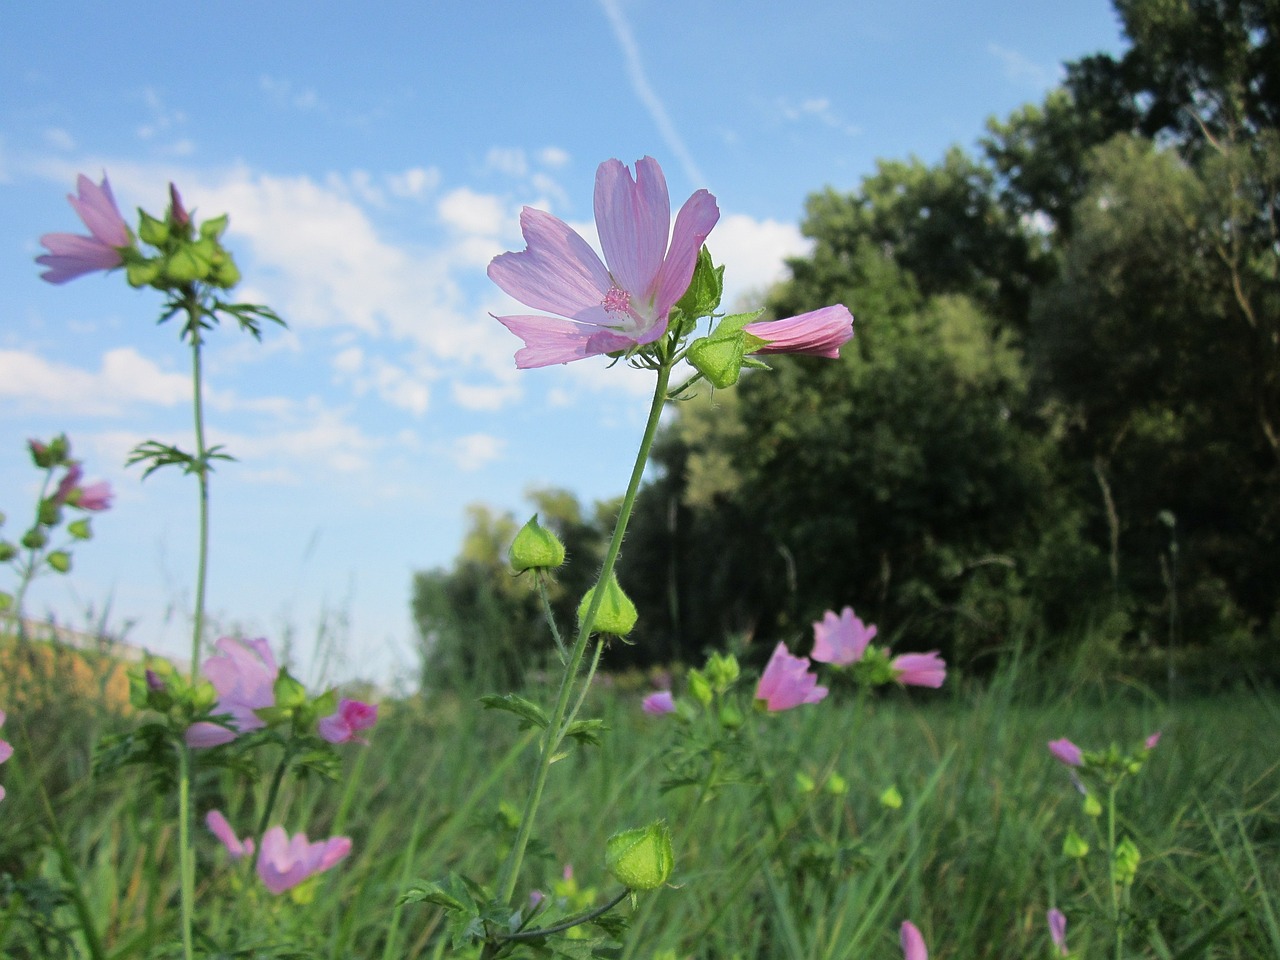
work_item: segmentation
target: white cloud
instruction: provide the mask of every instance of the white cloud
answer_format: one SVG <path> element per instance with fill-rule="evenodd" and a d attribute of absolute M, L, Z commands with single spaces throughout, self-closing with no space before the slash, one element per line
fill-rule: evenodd
<path fill-rule="evenodd" d="M 474 433 L 457 438 L 452 444 L 451 457 L 459 468 L 465 471 L 475 471 L 500 458 L 506 446 L 506 441 L 496 436 L 480 433 Z"/>
<path fill-rule="evenodd" d="M 52 361 L 26 351 L 0 350 L 0 397 L 32 404 L 39 404 L 43 412 L 63 412 L 97 416 L 118 414 L 127 406 L 138 403 L 169 407 L 190 401 L 191 382 L 187 374 L 167 373 L 134 349 L 126 347 L 109 350 L 103 355 L 100 371 L 92 372 Z"/>
<path fill-rule="evenodd" d="M 793 122 L 800 122 L 814 120 L 830 128 L 850 136 L 855 136 L 862 132 L 861 128 L 845 120 L 832 106 L 830 100 L 824 97 L 812 97 L 804 100 L 797 104 L 783 98 L 777 98 L 777 106 L 784 119 Z"/>
<path fill-rule="evenodd" d="M 506 208 L 501 199 L 493 195 L 478 193 L 466 187 L 460 187 L 449 192 L 439 201 L 438 210 L 441 220 L 460 232 L 490 237 L 499 235 L 509 218 Z"/>
<path fill-rule="evenodd" d="M 493 147 L 487 152 L 485 164 L 487 168 L 514 177 L 524 177 L 528 170 L 528 162 L 524 151 L 519 148 L 507 148 Z"/>
<path fill-rule="evenodd" d="M 386 178 L 388 189 L 394 196 L 409 199 L 417 199 L 438 187 L 441 177 L 439 170 L 434 168 L 414 167 L 397 174 L 388 174 Z"/>
<path fill-rule="evenodd" d="M 548 146 L 540 150 L 538 154 L 538 161 L 550 169 L 558 169 L 567 165 L 571 158 L 569 152 L 563 149 L 555 146 Z"/>
<path fill-rule="evenodd" d="M 512 401 L 519 398 L 523 391 L 518 383 L 513 380 L 507 383 L 483 385 L 455 383 L 452 390 L 454 402 L 465 409 L 477 411 L 494 411 L 502 409 Z"/>
<path fill-rule="evenodd" d="M 259 79 L 259 87 L 276 106 L 293 108 L 304 111 L 316 110 L 322 106 L 319 96 L 312 88 L 296 89 L 291 81 L 263 74 Z"/>
<path fill-rule="evenodd" d="M 1006 78 L 1021 86 L 1038 90 L 1045 90 L 1057 83 L 1063 73 L 1060 67 L 1046 67 L 1031 60 L 1021 53 L 992 42 L 987 45 L 987 52 L 1002 63 Z"/>
<path fill-rule="evenodd" d="M 789 275 L 784 262 L 787 257 L 803 255 L 811 249 L 811 242 L 804 237 L 796 225 L 770 219 L 759 220 L 743 214 L 732 214 L 722 217 L 708 238 L 707 244 L 716 263 L 726 265 L 723 305 L 727 310 L 743 306 L 743 299 L 758 300 L 761 293 Z"/>
<path fill-rule="evenodd" d="M 349 347 L 339 352 L 331 361 L 338 375 L 335 379 L 339 382 L 348 384 L 357 397 L 373 392 L 391 406 L 419 416 L 427 411 L 430 400 L 430 391 L 426 383 L 434 376 L 425 369 L 412 371 L 377 357 L 368 357 L 360 347 Z"/>
<path fill-rule="evenodd" d="M 75 149 L 76 143 L 71 134 L 62 128 L 51 128 L 45 131 L 44 136 L 45 141 L 52 147 L 60 151 L 70 151 Z"/>

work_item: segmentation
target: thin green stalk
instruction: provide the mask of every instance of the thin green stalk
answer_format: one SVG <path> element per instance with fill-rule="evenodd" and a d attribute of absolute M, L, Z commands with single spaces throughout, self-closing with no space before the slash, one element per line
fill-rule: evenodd
<path fill-rule="evenodd" d="M 1108 840 L 1107 844 L 1108 860 L 1107 868 L 1110 897 L 1111 918 L 1114 930 L 1114 960 L 1123 960 L 1123 934 L 1120 918 L 1119 890 L 1115 874 L 1116 852 L 1116 797 L 1118 784 L 1110 784 L 1108 796 Z"/>
<path fill-rule="evenodd" d="M 185 960 L 190 960 L 194 957 L 193 936 L 194 877 L 195 873 L 194 854 L 191 838 L 191 798 L 190 793 L 191 771 L 191 749 L 183 742 L 179 748 L 179 767 L 178 795 L 179 811 L 179 837 L 180 903 L 183 952 Z"/>
<path fill-rule="evenodd" d="M 602 587 L 596 590 L 580 623 L 560 685 L 556 703 L 544 733 L 533 781 L 515 840 L 505 865 L 499 898 L 504 904 L 511 902 L 551 764 L 565 735 L 569 720 L 568 707 L 574 685 L 604 592 L 603 587 L 612 575 L 666 400 L 672 361 L 664 360 L 657 369 L 657 380 L 649 414 L 628 485 L 602 566 L 598 582 Z"/>
<path fill-rule="evenodd" d="M 269 820 L 274 808 L 283 779 L 293 755 L 293 751 L 291 745 L 285 745 L 284 753 L 273 775 L 264 807 L 258 823 L 255 836 L 257 840 L 252 856 L 248 860 L 248 871 L 251 876 L 256 868 L 261 849 L 261 839 L 265 834 Z"/>

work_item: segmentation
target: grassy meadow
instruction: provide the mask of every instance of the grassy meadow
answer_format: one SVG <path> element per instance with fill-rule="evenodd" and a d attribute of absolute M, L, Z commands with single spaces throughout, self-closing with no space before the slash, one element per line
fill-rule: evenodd
<path fill-rule="evenodd" d="M 1280 699 L 1260 691 L 1168 704 L 1131 683 L 1071 678 L 1021 667 L 980 685 L 954 677 L 940 692 L 892 692 L 867 701 L 834 695 L 822 704 L 749 719 L 743 731 L 769 777 L 767 795 L 747 785 L 662 790 L 679 720 L 642 714 L 643 677 L 616 677 L 597 685 L 585 713 L 608 724 L 600 746 L 576 747 L 554 767 L 522 884 L 589 906 L 617 892 L 601 865 L 605 839 L 615 831 L 665 817 L 672 827 L 677 861 L 671 886 L 640 898 L 620 956 L 627 958 L 897 958 L 897 925 L 909 917 L 923 930 L 932 958 L 1052 957 L 1044 911 L 1056 905 L 1069 917 L 1069 946 L 1079 958 L 1111 955 L 1106 910 L 1061 848 L 1070 825 L 1089 838 L 1090 825 L 1066 769 L 1049 755 L 1045 742 L 1064 735 L 1087 748 L 1136 743 L 1158 728 L 1164 736 L 1141 773 L 1123 784 L 1120 822 L 1143 854 L 1131 903 L 1136 918 L 1126 956 L 1165 958 L 1280 957 L 1280 770 Z M 453 956 L 436 906 L 395 903 L 412 882 L 457 871 L 489 881 L 505 849 L 533 756 L 514 716 L 482 710 L 472 695 L 449 693 L 385 704 L 368 747 L 349 746 L 338 783 L 286 785 L 276 820 L 306 826 L 310 835 L 347 834 L 355 841 L 352 856 L 294 896 L 272 897 L 243 875 L 202 825 L 196 838 L 199 943 L 211 956 L 410 958 Z M 178 895 L 173 795 L 157 794 L 133 768 L 98 776 L 92 770 L 100 735 L 139 722 L 112 689 L 113 670 L 90 664 L 72 694 L 46 659 L 24 672 L 7 669 L 5 735 L 16 751 L 0 773 L 9 795 L 0 806 L 0 957 L 88 956 L 85 928 L 110 958 L 167 957 L 174 944 Z M 230 772 L 203 771 L 194 786 L 200 814 L 216 805 L 231 817 L 250 804 Z M 821 788 L 831 771 L 845 779 L 844 794 Z M 901 806 L 881 802 L 888 787 L 897 787 Z M 803 790 L 797 772 L 820 786 Z"/>

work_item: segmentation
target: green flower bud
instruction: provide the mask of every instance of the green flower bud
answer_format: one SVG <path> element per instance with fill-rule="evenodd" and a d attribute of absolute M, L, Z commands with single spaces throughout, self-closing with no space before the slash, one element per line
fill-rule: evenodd
<path fill-rule="evenodd" d="M 11 543 L 7 541 L 0 541 L 0 563 L 8 562 L 14 558 L 18 552 L 17 548 Z"/>
<path fill-rule="evenodd" d="M 705 676 L 699 670 L 690 670 L 687 676 L 687 685 L 690 696 L 705 707 L 711 705 L 713 698 L 713 692 L 711 686 Z"/>
<path fill-rule="evenodd" d="M 740 709 L 734 704 L 730 703 L 726 703 L 721 706 L 719 713 L 719 721 L 722 728 L 728 730 L 736 730 L 742 726 L 744 719 Z"/>
<path fill-rule="evenodd" d="M 237 285 L 241 278 L 241 274 L 236 264 L 229 254 L 225 254 L 215 259 L 210 279 L 215 284 L 224 289 L 230 289 Z"/>
<path fill-rule="evenodd" d="M 613 836 L 607 841 L 605 859 L 607 870 L 621 883 L 630 890 L 651 890 L 662 886 L 670 877 L 674 864 L 670 833 L 665 820 L 659 820 L 646 827 L 624 831 Z"/>
<path fill-rule="evenodd" d="M 1112 876 L 1113 882 L 1126 886 L 1130 885 L 1134 882 L 1141 857 L 1138 849 L 1130 838 L 1126 838 L 1117 845 L 1114 854 L 1112 868 Z"/>
<path fill-rule="evenodd" d="M 707 679 L 715 690 L 722 693 L 729 689 L 740 676 L 740 667 L 735 657 L 731 654 L 724 654 L 714 653 L 709 657 L 705 670 Z"/>
<path fill-rule="evenodd" d="M 1103 811 L 1101 804 L 1093 794 L 1086 794 L 1083 803 L 1083 810 L 1086 815 L 1093 818 L 1099 817 Z"/>
<path fill-rule="evenodd" d="M 60 504 L 52 498 L 46 498 L 40 502 L 37 513 L 38 522 L 43 525 L 51 527 L 57 525 L 60 519 L 61 514 L 60 509 Z"/>
<path fill-rule="evenodd" d="M 14 601 L 12 595 L 6 592 L 0 591 L 0 611 L 7 611 L 12 608 Z"/>
<path fill-rule="evenodd" d="M 810 793 L 814 792 L 816 788 L 816 784 L 813 778 L 803 771 L 796 771 L 794 777 L 797 789 L 802 793 Z"/>
<path fill-rule="evenodd" d="M 541 526 L 536 513 L 519 531 L 509 550 L 509 559 L 514 570 L 521 572 L 531 569 L 555 569 L 565 562 L 565 549 L 563 544 L 554 533 Z"/>
<path fill-rule="evenodd" d="M 71 567 L 71 556 L 65 551 L 52 551 L 46 558 L 48 563 L 51 568 L 60 573 L 67 573 Z"/>
<path fill-rule="evenodd" d="M 288 673 L 287 669 L 281 668 L 276 678 L 273 688 L 276 706 L 285 709 L 300 707 L 306 703 L 307 697 L 305 687 Z"/>
<path fill-rule="evenodd" d="M 28 549 L 39 549 L 47 544 L 47 537 L 39 527 L 33 527 L 31 530 L 27 531 L 21 539 L 22 546 Z"/>
<path fill-rule="evenodd" d="M 160 220 L 155 218 L 143 211 L 139 211 L 140 219 L 138 235 L 141 240 L 155 247 L 162 247 L 168 240 L 170 236 L 170 226 L 167 220 Z"/>
<path fill-rule="evenodd" d="M 903 798 L 896 785 L 892 785 L 883 791 L 879 798 L 880 804 L 889 809 L 900 809 L 903 804 Z"/>
<path fill-rule="evenodd" d="M 1064 841 L 1062 850 L 1064 855 L 1070 858 L 1077 859 L 1081 859 L 1087 855 L 1089 851 L 1089 846 L 1087 842 L 1077 834 L 1074 828 L 1070 828 Z"/>
<path fill-rule="evenodd" d="M 832 772 L 823 786 L 827 793 L 838 796 L 846 794 L 849 788 L 846 780 L 840 774 Z"/>
<path fill-rule="evenodd" d="M 625 637 L 634 627 L 638 617 L 634 604 L 626 595 L 618 583 L 616 576 L 611 574 L 609 581 L 605 585 L 592 628 L 593 632 Z M 585 595 L 578 608 L 578 621 L 580 626 L 592 602 L 596 591 L 601 586 L 598 582 Z"/>
<path fill-rule="evenodd" d="M 164 260 L 163 271 L 166 278 L 175 283 L 185 283 L 203 279 L 208 276 L 212 264 L 197 253 L 193 245 L 184 245 Z"/>
<path fill-rule="evenodd" d="M 89 518 L 81 518 L 70 523 L 67 527 L 68 533 L 74 538 L 78 540 L 88 540 L 92 538 Z"/>
<path fill-rule="evenodd" d="M 150 285 L 156 282 L 160 276 L 163 267 L 159 258 L 133 261 L 126 264 L 126 279 L 131 286 L 138 288 Z"/>

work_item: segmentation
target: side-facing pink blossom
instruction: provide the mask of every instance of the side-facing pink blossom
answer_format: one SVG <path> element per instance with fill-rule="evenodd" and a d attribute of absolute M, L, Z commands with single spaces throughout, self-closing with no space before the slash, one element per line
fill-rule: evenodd
<path fill-rule="evenodd" d="M 77 461 L 72 461 L 67 465 L 67 469 L 50 498 L 53 502 L 60 505 L 68 502 L 73 494 L 80 486 L 80 482 L 83 477 L 83 470 L 81 464 Z"/>
<path fill-rule="evenodd" d="M 1054 757 L 1064 764 L 1073 767 L 1080 767 L 1083 762 L 1083 756 L 1080 748 L 1067 738 L 1062 738 L 1048 742 L 1048 749 Z"/>
<path fill-rule="evenodd" d="M 96 512 L 106 510 L 111 506 L 113 495 L 110 485 L 107 481 L 98 481 L 73 491 L 68 501 L 73 506 L 83 510 Z"/>
<path fill-rule="evenodd" d="M 61 284 L 88 273 L 119 267 L 123 261 L 121 250 L 132 245 L 132 236 L 116 205 L 106 174 L 99 186 L 82 174 L 77 179 L 78 196 L 68 195 L 68 200 L 92 235 L 88 236 L 65 233 L 50 233 L 41 237 L 40 242 L 50 252 L 36 258 L 36 262 L 48 268 L 40 277 L 50 283 Z"/>
<path fill-rule="evenodd" d="M 1069 952 L 1066 943 L 1066 935 L 1067 921 L 1065 915 L 1055 907 L 1047 911 L 1047 919 L 1052 943 L 1061 956 L 1068 956 Z"/>
<path fill-rule="evenodd" d="M 928 952 L 922 935 L 918 928 L 910 921 L 903 921 L 900 930 L 900 942 L 904 960 L 928 960 Z"/>
<path fill-rule="evenodd" d="M 1147 750 L 1153 750 L 1158 744 L 1162 735 L 1162 731 L 1156 731 L 1148 736 L 1144 741 L 1144 745 Z"/>
<path fill-rule="evenodd" d="M 516 315 L 495 318 L 526 343 L 516 354 L 516 366 L 523 369 L 562 363 L 651 343 L 666 333 L 671 308 L 688 289 L 702 244 L 720 217 L 715 198 L 705 189 L 696 191 L 680 209 L 672 232 L 670 204 L 665 178 L 657 161 L 647 156 L 636 162 L 634 180 L 628 168 L 616 158 L 604 162 L 597 169 L 594 198 L 595 220 L 604 256 L 603 261 L 583 238 L 558 217 L 525 206 L 519 218 L 527 249 L 498 255 L 489 265 L 488 275 L 504 292 L 526 305 L 558 316 Z"/>
<path fill-rule="evenodd" d="M 377 721 L 378 707 L 361 701 L 344 698 L 340 700 L 336 713 L 318 720 L 317 727 L 320 736 L 331 743 L 337 744 L 352 741 L 367 743 L 364 739 L 358 736 L 359 732 L 372 727 Z"/>
<path fill-rule="evenodd" d="M 669 689 L 652 693 L 645 697 L 641 704 L 643 712 L 650 715 L 661 715 L 673 713 L 676 708 L 672 692 Z"/>
<path fill-rule="evenodd" d="M 232 729 L 210 722 L 197 722 L 187 729 L 186 742 L 193 748 L 210 747 L 230 742 L 239 734 L 262 728 L 266 724 L 256 715 L 255 710 L 274 705 L 274 684 L 279 671 L 266 640 L 261 638 L 246 641 L 225 637 L 215 643 L 220 653 L 207 659 L 204 665 L 205 675 L 219 695 L 212 713 L 230 714 Z"/>
<path fill-rule="evenodd" d="M 853 337 L 853 316 L 844 304 L 836 304 L 786 319 L 748 323 L 743 329 L 747 333 L 768 342 L 752 352 L 758 354 L 772 354 L 787 353 L 811 355 L 834 359 L 839 358 L 839 348 Z"/>
<path fill-rule="evenodd" d="M 6 741 L 0 738 L 0 764 L 6 761 L 13 755 L 13 747 Z M 2 727 L 7 717 L 6 712 L 0 709 L 0 727 Z M 3 800 L 6 794 L 4 787 L 0 785 L 0 801 Z"/>
<path fill-rule="evenodd" d="M 932 651 L 925 653 L 910 653 L 898 655 L 889 664 L 895 672 L 895 678 L 900 684 L 938 688 L 942 686 L 946 675 L 946 664 L 937 651 Z"/>
<path fill-rule="evenodd" d="M 242 840 L 237 836 L 223 814 L 217 810 L 210 810 L 206 816 L 206 824 L 208 828 L 224 846 L 233 860 L 237 860 L 245 856 L 251 856 L 255 848 L 255 844 L 252 838 L 247 837 Z"/>
<path fill-rule="evenodd" d="M 828 695 L 828 688 L 817 685 L 817 676 L 809 671 L 810 662 L 808 658 L 791 656 L 784 643 L 779 641 L 758 683 L 754 699 L 764 701 L 769 712 L 785 710 L 804 704 L 818 703 Z"/>
<path fill-rule="evenodd" d="M 871 640 L 876 636 L 877 626 L 864 624 L 856 615 L 852 607 L 846 606 L 839 615 L 828 609 L 822 620 L 813 623 L 814 643 L 811 655 L 813 660 L 836 665 L 846 665 L 860 660 Z"/>
<path fill-rule="evenodd" d="M 322 841 L 310 842 L 302 831 L 290 838 L 282 826 L 278 825 L 269 829 L 263 836 L 257 866 L 258 876 L 273 895 L 285 892 L 313 875 L 330 869 L 350 852 L 352 843 L 349 837 L 335 837 Z"/>

